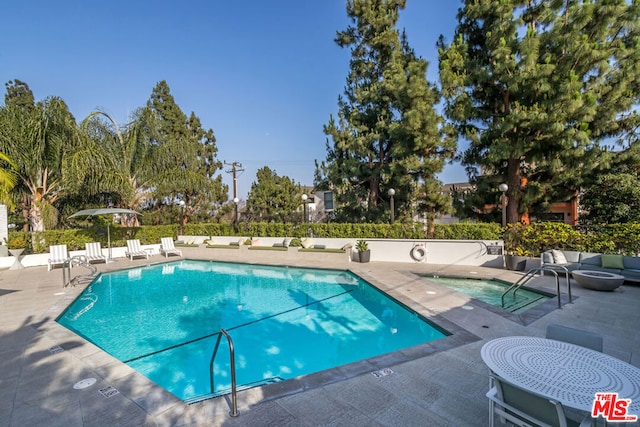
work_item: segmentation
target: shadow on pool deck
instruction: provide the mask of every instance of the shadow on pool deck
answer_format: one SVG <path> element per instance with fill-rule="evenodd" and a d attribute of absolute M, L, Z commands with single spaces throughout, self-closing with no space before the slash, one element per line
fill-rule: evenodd
<path fill-rule="evenodd" d="M 140 426 L 310 426 L 333 425 L 366 426 L 480 426 L 488 424 L 488 404 L 485 395 L 488 388 L 488 371 L 480 358 L 480 349 L 486 341 L 500 336 L 517 335 L 543 336 L 547 323 L 559 323 L 604 334 L 604 352 L 640 367 L 640 287 L 626 284 L 614 292 L 599 292 L 573 287 L 574 303 L 550 310 L 527 323 L 505 317 L 456 292 L 427 293 L 427 287 L 417 274 L 466 275 L 515 281 L 520 274 L 504 270 L 470 267 L 391 263 L 340 263 L 334 264 L 307 262 L 299 266 L 347 268 L 455 334 L 445 339 L 301 378 L 238 393 L 239 417 L 229 417 L 229 397 L 223 397 L 187 405 L 130 368 L 53 321 L 81 291 L 81 287 L 61 289 L 61 270 L 46 271 L 46 267 L 0 271 L 0 426 L 81 426 L 104 425 Z M 103 271 L 165 261 L 157 255 L 148 260 L 124 261 L 98 267 Z M 538 277 L 532 286 L 555 293 L 555 283 L 548 277 Z M 279 264 L 276 253 L 256 256 L 255 263 Z M 85 378 L 97 378 L 96 384 L 83 389 L 73 389 L 74 384 Z M 184 248 L 185 257 L 207 258 L 206 252 Z M 377 378 L 370 372 L 389 367 L 391 374 Z"/>

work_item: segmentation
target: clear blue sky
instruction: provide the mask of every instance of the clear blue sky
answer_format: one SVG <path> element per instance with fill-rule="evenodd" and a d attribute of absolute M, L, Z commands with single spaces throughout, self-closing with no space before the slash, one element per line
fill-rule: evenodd
<path fill-rule="evenodd" d="M 37 101 L 51 95 L 65 100 L 78 122 L 97 108 L 105 110 L 120 123 L 125 123 L 129 113 L 145 104 L 157 82 L 166 80 L 177 103 L 187 115 L 192 111 L 200 117 L 204 127 L 213 129 L 217 140 L 219 160 L 241 162 L 245 170 L 238 178 L 239 196 L 245 199 L 257 170 L 265 165 L 303 185 L 313 185 L 314 159 L 326 158 L 325 136 L 321 128 L 337 110 L 337 98 L 343 91 L 348 70 L 349 51 L 338 47 L 333 40 L 337 31 L 345 29 L 349 23 L 345 9 L 346 0 L 240 0 L 228 1 L 194 0 L 184 2 L 165 0 L 116 0 L 105 2 L 81 0 L 5 0 L 0 3 L 0 41 L 0 82 L 19 79 L 28 83 Z M 434 83 L 438 78 L 436 41 L 441 33 L 450 41 L 456 26 L 456 13 L 461 2 L 454 0 L 408 0 L 406 9 L 401 12 L 399 27 L 406 29 L 409 42 L 418 55 L 429 61 L 428 79 Z M 460 166 L 447 166 L 439 178 L 445 182 L 457 182 L 467 180 Z M 231 175 L 223 172 L 231 194 Z"/>

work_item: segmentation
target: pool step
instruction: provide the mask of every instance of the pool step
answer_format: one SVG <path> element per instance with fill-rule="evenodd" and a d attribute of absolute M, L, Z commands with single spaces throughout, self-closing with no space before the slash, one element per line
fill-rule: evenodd
<path fill-rule="evenodd" d="M 525 298 L 516 301 L 510 304 L 507 304 L 502 308 L 506 311 L 513 313 L 524 311 L 529 307 L 536 305 L 540 302 L 546 298 L 540 295 L 540 297 L 531 299 L 532 298 Z"/>
<path fill-rule="evenodd" d="M 203 395 L 192 397 L 193 398 L 184 399 L 184 403 L 191 404 L 214 398 L 222 396 L 231 393 L 231 388 L 220 390 L 214 393 L 208 393 Z M 265 385 L 277 383 L 285 380 L 284 378 L 277 376 L 241 385 L 237 387 L 237 391 L 245 390 L 250 388 L 257 387 Z"/>

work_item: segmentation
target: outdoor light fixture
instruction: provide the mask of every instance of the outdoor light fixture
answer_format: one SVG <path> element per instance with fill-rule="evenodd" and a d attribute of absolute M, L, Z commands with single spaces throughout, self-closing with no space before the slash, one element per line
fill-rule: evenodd
<path fill-rule="evenodd" d="M 394 201 L 395 189 L 391 188 L 390 188 L 387 193 L 389 195 L 390 199 L 390 224 L 394 224 L 395 215 L 394 210 Z"/>
<path fill-rule="evenodd" d="M 303 205 L 303 216 L 304 214 L 303 222 L 307 222 L 308 221 L 307 216 L 307 203 L 308 197 L 306 194 L 302 194 L 301 199 L 302 197 Z"/>
<path fill-rule="evenodd" d="M 502 207 L 502 226 L 505 227 L 507 222 L 506 207 L 507 203 L 507 199 L 506 192 L 507 192 L 509 188 L 507 184 L 505 183 L 501 183 L 498 188 L 502 193 L 501 199 Z"/>

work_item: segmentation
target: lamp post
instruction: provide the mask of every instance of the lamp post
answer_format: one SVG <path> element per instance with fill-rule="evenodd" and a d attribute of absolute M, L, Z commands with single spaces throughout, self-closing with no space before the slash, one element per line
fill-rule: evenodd
<path fill-rule="evenodd" d="M 180 230 L 181 235 L 184 235 L 184 216 L 185 206 L 186 204 L 184 200 L 181 200 L 179 203 L 181 209 Z"/>
<path fill-rule="evenodd" d="M 233 219 L 234 228 L 237 232 L 239 218 L 239 214 L 238 209 L 239 199 L 238 197 L 234 197 L 233 201 L 234 205 L 234 221 Z"/>
<path fill-rule="evenodd" d="M 505 183 L 501 183 L 498 188 L 502 193 L 501 197 L 502 211 L 502 226 L 505 227 L 507 223 L 507 215 L 506 211 L 507 199 L 506 192 L 507 192 L 509 188 L 507 184 Z"/>
<path fill-rule="evenodd" d="M 390 188 L 387 193 L 389 195 L 390 199 L 390 224 L 394 224 L 395 215 L 394 210 L 394 200 L 395 190 L 392 188 Z"/>
<path fill-rule="evenodd" d="M 302 197 L 303 207 L 303 213 L 304 217 L 303 218 L 303 222 L 306 223 L 307 221 L 307 203 L 308 197 L 306 194 L 302 194 L 301 199 Z"/>

